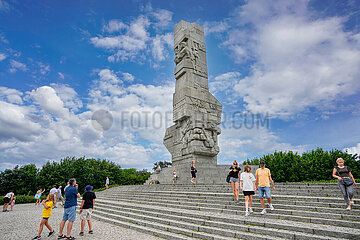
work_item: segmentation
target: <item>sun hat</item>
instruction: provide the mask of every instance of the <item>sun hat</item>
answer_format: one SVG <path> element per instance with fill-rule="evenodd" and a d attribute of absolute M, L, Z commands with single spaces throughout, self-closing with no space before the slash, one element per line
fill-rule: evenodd
<path fill-rule="evenodd" d="M 85 192 L 90 192 L 93 188 L 93 186 L 89 185 L 88 184 L 85 188 Z"/>

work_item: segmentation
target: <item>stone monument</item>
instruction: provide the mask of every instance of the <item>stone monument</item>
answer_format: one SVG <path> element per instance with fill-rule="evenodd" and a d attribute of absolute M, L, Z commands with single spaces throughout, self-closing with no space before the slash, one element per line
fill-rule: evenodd
<path fill-rule="evenodd" d="M 181 21 L 176 25 L 174 33 L 175 69 L 174 73 L 176 81 L 175 90 L 173 97 L 173 121 L 175 124 L 167 129 L 164 138 L 164 144 L 171 154 L 173 167 L 177 170 L 180 176 L 190 175 L 189 171 L 191 162 L 193 159 L 198 169 L 210 165 L 217 165 L 217 154 L 219 153 L 218 136 L 221 132 L 218 126 L 221 121 L 222 104 L 209 92 L 205 43 L 204 30 L 199 24 Z M 189 172 L 187 174 L 183 170 Z"/>
<path fill-rule="evenodd" d="M 190 183 L 191 176 L 190 169 L 191 162 L 194 160 L 198 171 L 196 181 L 199 183 L 224 183 L 230 166 L 228 165 L 217 165 L 217 154 L 219 153 L 218 136 L 221 132 L 219 125 L 221 121 L 222 105 L 209 91 L 204 30 L 198 23 L 190 23 L 182 20 L 176 26 L 174 32 L 175 69 L 174 73 L 176 81 L 175 92 L 173 95 L 173 119 L 174 125 L 166 129 L 164 140 L 164 144 L 172 156 L 172 167 L 165 169 L 159 174 L 153 174 L 146 183 L 148 183 L 152 180 L 159 180 L 160 183 L 171 183 L 171 172 L 174 168 L 179 176 L 178 183 Z"/>

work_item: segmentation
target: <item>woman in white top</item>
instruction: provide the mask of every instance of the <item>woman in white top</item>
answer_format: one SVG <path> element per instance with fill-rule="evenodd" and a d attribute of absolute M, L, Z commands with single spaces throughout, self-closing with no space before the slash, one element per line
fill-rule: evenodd
<path fill-rule="evenodd" d="M 254 176 L 251 172 L 251 167 L 247 165 L 244 167 L 244 171 L 245 172 L 241 173 L 240 180 L 240 190 L 243 191 L 245 198 L 245 207 L 246 209 L 245 216 L 249 216 L 249 209 L 251 214 L 253 212 L 252 207 L 252 198 L 255 193 L 255 182 L 256 180 Z"/>

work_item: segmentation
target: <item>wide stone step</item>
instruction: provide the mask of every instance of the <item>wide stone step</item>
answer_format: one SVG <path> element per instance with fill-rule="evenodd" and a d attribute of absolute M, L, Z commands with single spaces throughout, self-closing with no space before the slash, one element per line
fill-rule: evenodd
<path fill-rule="evenodd" d="M 192 238 L 215 240 L 226 240 L 249 239 L 266 239 L 277 240 L 285 238 L 273 237 L 271 236 L 248 232 L 228 232 L 218 228 L 197 225 L 195 224 L 189 224 L 172 221 L 161 221 L 162 223 L 157 222 L 153 220 L 161 220 L 160 218 L 148 217 L 136 218 L 136 214 L 132 214 L 128 216 L 119 214 L 121 212 L 113 211 L 116 214 L 107 212 L 103 211 L 94 210 L 94 218 L 101 220 L 99 217 L 108 219 L 115 224 L 131 223 L 134 225 L 138 225 L 141 227 L 145 226 L 148 228 L 165 233 L 167 232 L 171 234 L 164 235 L 166 234 L 159 235 L 155 233 L 154 235 L 162 237 L 168 239 L 176 239 L 171 235 L 176 234 L 175 236 L 183 236 L 182 240 L 183 239 L 194 239 Z M 231 236 L 224 236 L 220 234 L 225 234 Z M 137 229 L 134 226 L 133 229 Z"/>
<path fill-rule="evenodd" d="M 179 191 L 175 192 L 171 191 L 145 191 L 140 193 L 151 197 L 154 195 L 169 196 L 194 197 L 209 198 L 226 199 L 226 197 L 233 196 L 233 192 L 223 192 L 219 193 L 207 192 L 201 192 Z M 336 203 L 343 203 L 344 201 L 338 194 L 337 197 L 308 196 L 290 195 L 286 195 L 280 194 L 276 192 L 273 192 L 272 197 L 274 199 L 293 199 L 305 201 L 319 202 Z M 134 192 L 127 192 L 128 195 L 135 194 L 139 194 L 139 190 Z M 112 193 L 109 192 L 104 194 L 101 196 L 105 196 Z M 360 203 L 359 200 L 355 200 L 356 205 Z"/>
<path fill-rule="evenodd" d="M 287 199 L 283 199 L 275 198 L 276 205 L 292 205 L 300 207 L 305 207 L 318 208 L 316 207 L 325 208 L 337 208 L 343 210 L 346 206 L 343 200 L 340 199 L 341 203 L 328 203 L 320 202 L 306 201 Z M 226 197 L 222 199 L 217 199 L 196 197 L 192 198 L 183 196 L 163 196 L 154 194 L 151 198 L 154 199 L 171 200 L 178 201 L 197 202 L 201 203 L 218 204 L 228 204 L 226 205 L 234 204 L 235 200 L 233 197 Z M 136 198 L 141 199 L 148 199 L 148 196 L 145 196 L 141 193 L 128 193 L 123 192 L 119 193 L 111 193 L 99 195 L 102 197 L 115 197 L 123 199 L 125 198 L 134 199 Z M 254 195 L 253 200 L 253 205 L 259 202 L 258 196 Z M 356 204 L 352 206 L 352 209 L 360 209 L 360 204 Z M 240 195 L 240 202 L 244 203 L 244 197 Z"/>
<path fill-rule="evenodd" d="M 148 197 L 140 195 L 131 196 L 123 195 L 122 196 L 116 195 L 107 195 L 102 198 L 109 198 L 116 199 L 124 201 L 128 200 L 149 201 L 158 201 L 176 204 L 180 202 L 186 202 L 186 204 L 192 203 L 190 205 L 197 206 L 208 207 L 228 209 L 241 211 L 245 211 L 245 203 L 243 198 L 240 199 L 240 203 L 238 204 L 234 201 L 221 201 L 211 202 L 199 199 L 196 199 L 168 197 L 154 196 L 150 199 Z M 348 211 L 345 210 L 345 204 L 341 205 L 341 208 L 330 207 L 318 206 L 317 207 L 291 204 L 291 202 L 281 201 L 283 202 L 272 201 L 277 210 L 293 210 L 305 211 L 315 213 L 313 212 L 319 213 L 340 214 L 355 215 L 360 216 L 360 210 L 356 210 Z M 253 201 L 253 207 L 260 209 L 262 208 L 258 198 L 254 198 Z M 281 211 L 276 212 L 282 213 Z M 359 225 L 360 228 L 360 222 Z"/>
<path fill-rule="evenodd" d="M 282 210 L 277 209 L 273 211 L 269 210 L 267 216 L 274 218 L 281 219 L 285 219 L 298 221 L 311 222 L 310 217 L 317 218 L 322 218 L 334 220 L 360 221 L 360 216 L 354 215 L 349 215 L 344 210 L 344 214 L 322 213 L 317 213 L 309 211 L 289 210 Z M 210 212 L 223 213 L 237 215 L 244 215 L 243 207 L 238 207 L 243 209 L 240 211 L 218 206 L 215 207 L 211 206 L 207 206 L 191 205 L 185 202 L 184 203 L 178 202 L 173 203 L 173 202 L 148 199 L 147 202 L 151 202 L 152 205 L 177 208 L 199 211 Z M 127 199 L 126 202 L 136 203 L 140 204 L 144 201 L 138 200 L 133 200 Z M 254 212 L 254 215 L 261 216 L 260 211 L 262 210 L 258 208 L 258 211 Z M 109 200 L 117 200 L 117 198 L 112 198 L 102 198 Z M 357 226 L 357 224 L 353 226 L 350 227 Z"/>
<path fill-rule="evenodd" d="M 140 204 L 122 203 L 114 201 L 106 201 L 100 200 L 100 208 L 102 212 L 108 212 L 116 215 L 117 214 L 130 216 L 133 218 L 144 218 L 151 221 L 159 221 L 163 223 L 190 228 L 200 228 L 197 230 L 210 231 L 214 231 L 214 227 L 219 228 L 215 231 L 218 233 L 228 234 L 229 230 L 237 230 L 256 233 L 265 232 L 272 235 L 289 239 L 329 239 L 333 238 L 337 239 L 344 238 L 353 239 L 360 236 L 360 230 L 346 230 L 347 228 L 335 227 L 329 228 L 328 226 L 317 224 L 310 224 L 279 220 L 273 221 L 269 221 L 263 218 L 253 217 L 247 217 L 225 214 L 212 214 L 195 211 L 180 210 L 175 208 L 170 208 L 156 207 L 148 205 Z M 218 229 L 230 229 L 221 231 Z M 205 224 L 208 228 L 202 227 Z M 196 226 L 196 223 L 201 224 Z M 188 223 L 181 223 L 184 221 Z"/>

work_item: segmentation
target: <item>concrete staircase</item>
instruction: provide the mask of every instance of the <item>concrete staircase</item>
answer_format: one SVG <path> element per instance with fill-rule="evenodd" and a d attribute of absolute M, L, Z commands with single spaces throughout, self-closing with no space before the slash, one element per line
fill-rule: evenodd
<path fill-rule="evenodd" d="M 254 212 L 249 217 L 244 217 L 244 206 L 243 195 L 240 196 L 241 201 L 238 205 L 234 200 L 230 184 L 209 185 L 168 185 L 164 184 L 152 185 L 125 186 L 113 188 L 97 193 L 96 205 L 93 214 L 95 219 L 111 223 L 168 239 L 288 239 L 360 239 L 360 201 L 355 200 L 355 204 L 352 211 L 346 211 L 342 196 L 336 184 L 288 183 L 276 183 L 277 191 L 272 191 L 275 210 L 271 211 L 268 208 L 266 215 L 260 215 L 261 207 L 257 195 L 254 196 L 253 206 Z"/>

